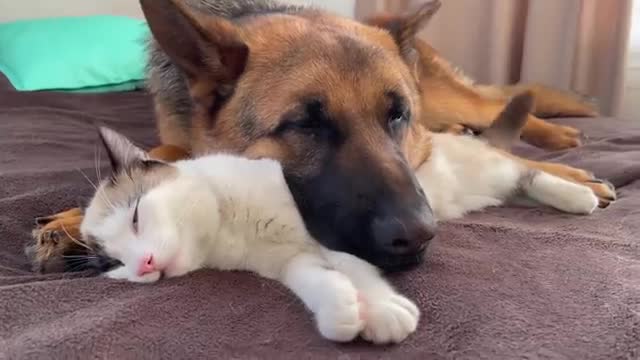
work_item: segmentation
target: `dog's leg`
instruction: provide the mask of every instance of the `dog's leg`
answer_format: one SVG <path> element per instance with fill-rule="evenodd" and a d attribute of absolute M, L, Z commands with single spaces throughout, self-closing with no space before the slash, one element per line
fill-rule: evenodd
<path fill-rule="evenodd" d="M 31 232 L 35 243 L 27 247 L 27 254 L 31 259 L 34 270 L 42 272 L 59 272 L 65 270 L 61 256 L 65 254 L 81 252 L 83 248 L 92 244 L 87 244 L 86 239 L 81 238 L 79 229 L 83 218 L 83 212 L 79 207 L 48 216 L 36 218 L 36 228 Z M 155 159 L 170 162 L 188 158 L 189 156 L 188 152 L 178 147 L 171 145 L 163 145 L 153 149 L 149 152 L 150 156 Z"/>
<path fill-rule="evenodd" d="M 532 115 L 530 115 L 523 129 L 522 136 L 523 140 L 535 146 L 549 150 L 562 150 L 579 146 L 581 145 L 581 131 L 572 127 L 559 125 L 550 123 Z"/>
<path fill-rule="evenodd" d="M 539 162 L 520 158 L 513 156 L 520 162 L 529 168 L 538 170 L 555 176 L 562 179 L 581 185 L 585 186 L 591 189 L 599 199 L 599 207 L 604 208 L 608 207 L 612 202 L 616 201 L 617 197 L 615 188 L 610 182 L 596 178 L 593 174 L 587 171 L 562 164 L 545 162 Z"/>
<path fill-rule="evenodd" d="M 383 278 L 375 267 L 361 259 L 347 253 L 337 252 L 326 250 L 326 256 L 332 267 L 344 274 L 352 281 L 359 293 L 362 303 L 361 313 L 364 320 L 363 338 L 376 344 L 382 344 L 399 343 L 407 338 L 411 334 L 416 331 L 420 315 L 419 309 L 413 302 L 395 291 L 387 281 Z"/>
<path fill-rule="evenodd" d="M 421 124 L 433 131 L 462 132 L 467 127 L 480 130 L 488 128 L 498 117 L 507 105 L 507 101 L 483 96 L 470 88 L 454 82 L 437 78 L 433 78 L 431 82 L 424 80 L 423 113 Z M 535 146 L 550 150 L 561 150 L 575 147 L 580 145 L 580 131 L 574 128 L 551 123 L 529 114 L 522 132 L 522 139 Z"/>
<path fill-rule="evenodd" d="M 160 160 L 169 163 L 189 158 L 190 156 L 189 152 L 180 147 L 172 145 L 162 145 L 149 150 L 149 156 L 153 159 Z"/>
<path fill-rule="evenodd" d="M 360 312 L 360 304 L 357 291 L 353 284 L 347 276 L 331 268 L 330 264 L 319 255 L 308 253 L 302 253 L 291 259 L 285 268 L 280 280 L 294 293 L 298 296 L 315 317 L 317 326 L 321 334 L 326 338 L 333 341 L 344 342 L 352 341 L 359 335 L 363 328 L 363 322 Z"/>
<path fill-rule="evenodd" d="M 572 93 L 537 84 L 517 84 L 506 86 L 476 86 L 476 89 L 481 93 L 490 98 L 503 99 L 512 97 L 525 91 L 529 91 L 534 97 L 536 106 L 533 112 L 535 116 L 542 118 L 565 117 L 593 117 L 598 116 L 598 110 L 596 104 L 591 100 L 577 94 Z"/>

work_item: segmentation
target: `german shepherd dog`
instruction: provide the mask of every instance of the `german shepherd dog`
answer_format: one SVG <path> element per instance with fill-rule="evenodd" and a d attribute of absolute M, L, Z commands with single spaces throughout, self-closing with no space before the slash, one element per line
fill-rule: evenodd
<path fill-rule="evenodd" d="M 539 86 L 490 87 L 473 85 L 416 35 L 441 6 L 438 0 L 432 1 L 405 15 L 380 15 L 361 23 L 316 9 L 281 5 L 269 0 L 140 0 L 153 37 L 149 67 L 149 85 L 154 101 L 158 128 L 162 145 L 150 154 L 166 161 L 215 152 L 240 154 L 252 158 L 274 158 L 282 164 L 285 178 L 309 232 L 322 244 L 334 250 L 351 253 L 387 271 L 408 269 L 422 262 L 428 242 L 436 235 L 436 225 L 429 203 L 415 177 L 414 170 L 430 156 L 429 131 L 480 132 L 495 120 L 511 96 L 525 90 L 533 93 L 537 106 L 524 125 L 523 140 L 551 150 L 579 146 L 579 131 L 545 122 L 540 116 L 590 116 L 596 113 L 592 105 L 575 96 Z M 39 220 L 41 227 L 35 230 L 34 264 L 42 271 L 63 271 L 65 254 L 83 251 L 78 241 L 82 210 L 75 209 Z M 593 177 L 589 172 L 558 164 L 534 162 L 519 158 L 525 165 L 593 188 L 603 208 L 616 198 L 612 186 Z"/>

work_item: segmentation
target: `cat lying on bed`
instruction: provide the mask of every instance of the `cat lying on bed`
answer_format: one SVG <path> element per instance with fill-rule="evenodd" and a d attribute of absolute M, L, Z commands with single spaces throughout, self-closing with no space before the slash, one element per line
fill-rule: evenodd
<path fill-rule="evenodd" d="M 170 164 L 151 159 L 144 151 L 116 132 L 103 128 L 100 132 L 114 169 L 113 176 L 101 184 L 85 213 L 81 228 L 82 238 L 94 244 L 97 259 L 108 277 L 138 282 L 154 282 L 163 277 L 177 277 L 202 268 L 250 271 L 281 282 L 300 298 L 315 316 L 318 329 L 325 338 L 336 341 L 349 341 L 358 336 L 379 344 L 400 342 L 417 329 L 419 310 L 410 300 L 399 294 L 384 280 L 373 266 L 351 255 L 328 250 L 312 239 L 306 229 L 286 184 L 279 164 L 271 160 L 252 160 L 229 155 L 212 155 Z M 590 188 L 542 172 L 529 169 L 485 142 L 476 138 L 443 134 L 433 134 L 433 153 L 417 173 L 435 215 L 441 219 L 457 218 L 467 212 L 501 204 L 514 197 L 526 198 L 570 213 L 589 214 L 598 206 L 598 199 Z"/>
<path fill-rule="evenodd" d="M 264 277 L 280 281 L 299 297 L 315 316 L 318 329 L 325 338 L 336 341 L 350 341 L 359 335 L 377 344 L 398 343 L 416 330 L 420 312 L 412 302 L 396 292 L 379 274 L 374 266 L 349 254 L 330 251 L 319 244 L 308 233 L 287 186 L 279 163 L 272 160 L 254 160 L 228 155 L 213 155 L 169 164 L 150 159 L 148 155 L 123 136 L 104 127 L 100 133 L 109 155 L 114 171 L 110 179 L 102 182 L 85 213 L 81 228 L 82 237 L 95 245 L 95 256 L 107 277 L 145 283 L 155 282 L 162 277 L 177 277 L 202 268 L 252 271 Z"/>

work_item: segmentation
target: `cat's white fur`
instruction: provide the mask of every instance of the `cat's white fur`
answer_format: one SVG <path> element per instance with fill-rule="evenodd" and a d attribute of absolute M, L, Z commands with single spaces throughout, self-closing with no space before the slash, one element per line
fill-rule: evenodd
<path fill-rule="evenodd" d="M 81 228 L 83 236 L 92 236 L 101 244 L 108 255 L 121 261 L 124 265 L 107 273 L 108 277 L 138 282 L 155 282 L 163 276 L 174 278 L 202 268 L 252 271 L 264 277 L 280 281 L 299 297 L 315 316 L 317 327 L 325 338 L 337 341 L 349 341 L 360 335 L 374 343 L 398 343 L 416 330 L 420 314 L 413 302 L 398 293 L 384 280 L 373 266 L 351 255 L 328 250 L 314 240 L 307 231 L 285 182 L 280 165 L 273 160 L 251 160 L 229 155 L 212 155 L 169 165 L 178 170 L 141 195 L 138 207 L 138 231 L 134 231 L 132 224 L 134 201 L 110 203 L 103 183 L 86 212 Z M 468 212 L 502 204 L 516 195 L 522 195 L 571 213 L 588 214 L 596 208 L 598 200 L 590 189 L 540 172 L 532 172 L 479 140 L 473 138 L 441 134 L 434 136 L 432 157 L 416 172 L 435 214 L 441 220 L 459 217 Z M 143 153 L 120 135 L 104 128 L 102 134 L 108 144 L 125 157 Z M 136 269 L 142 258 L 150 252 L 162 270 L 139 276 Z"/>
<path fill-rule="evenodd" d="M 546 205 L 568 213 L 581 214 L 590 214 L 598 207 L 598 198 L 590 188 L 579 184 L 573 183 L 547 173 L 528 168 L 503 152 L 497 150 L 482 140 L 474 137 L 445 134 L 432 134 L 432 152 L 430 158 L 416 171 L 416 175 L 426 194 L 435 216 L 439 220 L 448 220 L 462 217 L 467 213 L 484 209 L 488 207 L 499 206 L 511 201 L 522 203 L 533 203 Z"/>

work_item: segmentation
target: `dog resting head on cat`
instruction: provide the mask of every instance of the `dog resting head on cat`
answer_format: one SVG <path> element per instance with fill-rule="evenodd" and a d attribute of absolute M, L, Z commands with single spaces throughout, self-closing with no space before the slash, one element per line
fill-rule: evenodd
<path fill-rule="evenodd" d="M 153 36 L 150 65 L 150 88 L 155 100 L 158 127 L 163 144 L 179 146 L 198 156 L 222 151 L 254 158 L 271 158 L 280 161 L 288 185 L 309 231 L 326 247 L 356 255 L 386 270 L 399 270 L 415 266 L 423 260 L 427 244 L 435 236 L 436 228 L 431 212 L 410 165 L 416 163 L 402 153 L 413 126 L 421 117 L 421 94 L 415 70 L 418 59 L 413 47 L 416 34 L 441 6 L 437 0 L 422 4 L 387 29 L 371 26 L 317 9 L 278 4 L 268 0 L 215 1 L 211 0 L 142 0 L 141 4 Z M 422 153 L 428 153 L 428 144 L 424 144 Z"/>

